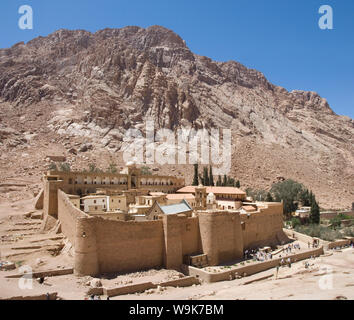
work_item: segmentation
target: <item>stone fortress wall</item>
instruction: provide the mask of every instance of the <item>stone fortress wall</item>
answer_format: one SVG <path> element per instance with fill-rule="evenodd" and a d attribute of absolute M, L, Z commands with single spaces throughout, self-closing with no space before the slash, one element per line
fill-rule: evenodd
<path fill-rule="evenodd" d="M 170 269 L 180 270 L 185 255 L 202 254 L 207 254 L 209 265 L 215 265 L 243 257 L 244 243 L 244 234 L 242 230 L 240 214 L 235 212 L 217 212 L 201 211 L 194 217 L 189 218 L 182 215 L 165 215 L 162 220 L 137 222 L 133 221 L 112 221 L 97 217 L 91 217 L 73 206 L 67 195 L 62 191 L 58 189 L 58 218 L 61 223 L 62 231 L 73 244 L 75 252 L 75 261 L 74 272 L 79 275 L 96 275 L 104 273 L 125 272 L 131 272 L 153 268 L 163 267 Z M 256 229 L 265 221 L 262 217 L 260 223 L 256 217 L 248 222 L 248 227 Z M 274 224 L 274 229 L 270 234 L 276 234 L 282 232 L 282 225 Z M 269 241 L 269 234 L 265 232 L 264 236 L 258 234 L 257 239 L 265 242 Z"/>

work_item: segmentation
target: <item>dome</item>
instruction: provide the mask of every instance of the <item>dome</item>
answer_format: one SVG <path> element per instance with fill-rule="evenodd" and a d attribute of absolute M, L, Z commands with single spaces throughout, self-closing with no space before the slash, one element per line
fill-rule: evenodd
<path fill-rule="evenodd" d="M 207 198 L 207 202 L 210 203 L 214 203 L 216 199 L 214 193 L 212 193 L 212 192 L 208 194 Z"/>

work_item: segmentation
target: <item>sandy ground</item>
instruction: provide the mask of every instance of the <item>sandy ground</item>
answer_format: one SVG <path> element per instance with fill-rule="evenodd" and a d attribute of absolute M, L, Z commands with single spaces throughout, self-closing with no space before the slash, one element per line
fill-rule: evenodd
<path fill-rule="evenodd" d="M 354 249 L 345 249 L 341 252 L 335 252 L 328 256 L 324 256 L 314 259 L 305 260 L 297 263 L 293 264 L 291 268 L 284 267 L 279 270 L 278 279 L 275 278 L 275 269 L 262 272 L 252 276 L 241 279 L 214 283 L 184 288 L 170 288 L 163 292 L 157 292 L 148 295 L 144 294 L 120 296 L 112 299 L 137 299 L 180 300 L 178 299 L 199 300 L 285 300 L 291 299 L 302 300 L 330 300 L 344 298 L 354 300 Z M 267 276 L 268 275 L 273 276 L 265 280 L 258 281 L 250 284 L 243 284 L 246 282 Z M 310 266 L 307 270 L 304 265 L 306 260 L 310 263 Z"/>
<path fill-rule="evenodd" d="M 159 300 L 210 300 L 265 299 L 269 300 L 288 299 L 303 299 L 307 300 L 322 299 L 330 300 L 337 299 L 354 299 L 354 249 L 350 248 L 339 251 L 331 251 L 318 258 L 306 260 L 310 264 L 310 268 L 305 268 L 305 261 L 293 263 L 291 268 L 287 267 L 280 268 L 278 277 L 275 268 L 249 277 L 209 284 L 205 283 L 185 288 L 167 288 L 165 290 L 151 289 L 143 293 L 110 298 L 114 300 L 146 300 L 150 299 Z M 56 292 L 61 299 L 75 299 L 82 300 L 87 298 L 87 290 L 91 287 L 87 284 L 94 278 L 88 277 L 77 277 L 72 274 L 68 275 L 46 278 L 42 285 L 35 279 L 31 282 L 32 289 L 21 289 L 21 279 L 8 279 L 4 277 L 11 274 L 18 274 L 20 267 L 31 267 L 32 272 L 68 268 L 73 267 L 73 254 L 71 246 L 62 234 L 46 233 L 42 231 L 42 221 L 25 216 L 24 213 L 33 210 L 33 201 L 27 200 L 11 204 L 1 203 L 0 208 L 0 246 L 1 260 L 15 262 L 17 269 L 10 271 L 0 271 L 0 298 L 8 298 L 16 296 L 32 296 L 42 294 Z M 101 284 L 106 287 L 112 287 L 149 281 L 156 283 L 181 278 L 182 274 L 176 271 L 162 269 L 128 274 L 106 275 L 101 275 Z M 247 282 L 259 279 L 266 276 L 270 276 L 266 279 L 247 284 Z"/>

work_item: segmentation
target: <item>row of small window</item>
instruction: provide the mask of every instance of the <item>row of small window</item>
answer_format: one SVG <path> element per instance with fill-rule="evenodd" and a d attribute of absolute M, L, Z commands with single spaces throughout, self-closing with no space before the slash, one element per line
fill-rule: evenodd
<path fill-rule="evenodd" d="M 105 182 L 107 181 L 102 181 L 102 183 L 97 183 L 99 182 L 94 181 L 91 183 L 87 183 L 87 181 L 83 181 L 85 182 L 82 184 L 88 185 L 86 184 L 108 185 L 127 185 L 127 182 L 126 181 L 122 182 L 118 182 L 116 183 L 113 181 L 112 181 L 108 183 Z M 71 184 L 73 184 L 73 180 L 71 179 L 69 179 L 68 183 Z M 81 184 L 76 181 L 75 180 L 75 184 Z"/>

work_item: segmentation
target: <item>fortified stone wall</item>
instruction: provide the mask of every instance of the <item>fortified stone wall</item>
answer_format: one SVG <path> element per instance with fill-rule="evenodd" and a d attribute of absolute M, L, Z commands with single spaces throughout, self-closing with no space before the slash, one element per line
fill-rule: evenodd
<path fill-rule="evenodd" d="M 189 218 L 185 217 L 185 218 L 181 220 L 182 247 L 182 252 L 183 256 L 202 253 L 202 247 L 200 234 L 199 221 L 198 217 L 193 217 Z"/>
<path fill-rule="evenodd" d="M 200 229 L 203 252 L 208 255 L 208 263 L 211 265 L 217 265 L 224 262 L 243 257 L 243 241 L 241 227 L 240 215 L 237 213 L 227 212 L 200 212 L 199 215 Z"/>
<path fill-rule="evenodd" d="M 256 212 L 248 214 L 240 214 L 242 225 L 243 243 L 245 249 L 267 245 L 274 245 L 279 243 L 279 234 L 283 235 L 283 208 L 282 204 L 276 203 L 272 204 L 270 203 L 267 208 L 260 208 L 259 212 Z"/>
<path fill-rule="evenodd" d="M 164 234 L 161 220 L 155 221 L 130 222 L 114 221 L 110 221 L 100 218 L 95 218 L 94 222 L 95 226 L 98 257 L 98 263 L 100 272 L 128 272 L 163 266 L 164 240 Z"/>
<path fill-rule="evenodd" d="M 58 189 L 58 218 L 61 224 L 61 229 L 65 236 L 69 239 L 73 246 L 75 246 L 76 232 L 76 226 L 78 218 L 84 218 L 88 216 L 83 212 L 74 206 L 66 194 L 62 191 Z"/>
<path fill-rule="evenodd" d="M 56 194 L 58 216 L 63 232 L 73 244 L 75 249 L 75 273 L 79 275 L 89 275 L 94 276 L 101 273 L 120 272 L 131 272 L 163 266 L 168 269 L 180 269 L 185 255 L 207 253 L 209 265 L 215 265 L 243 257 L 243 252 L 246 245 L 269 241 L 269 239 L 276 241 L 277 233 L 282 230 L 282 211 L 279 205 L 258 212 L 245 217 L 236 212 L 224 211 L 209 211 L 199 212 L 196 217 L 187 217 L 183 215 L 164 215 L 162 220 L 142 221 L 113 221 L 98 217 L 89 216 L 74 206 L 67 195 L 59 189 Z M 245 219 L 245 230 L 242 230 L 241 220 Z M 256 233 L 253 237 L 252 232 Z"/>

